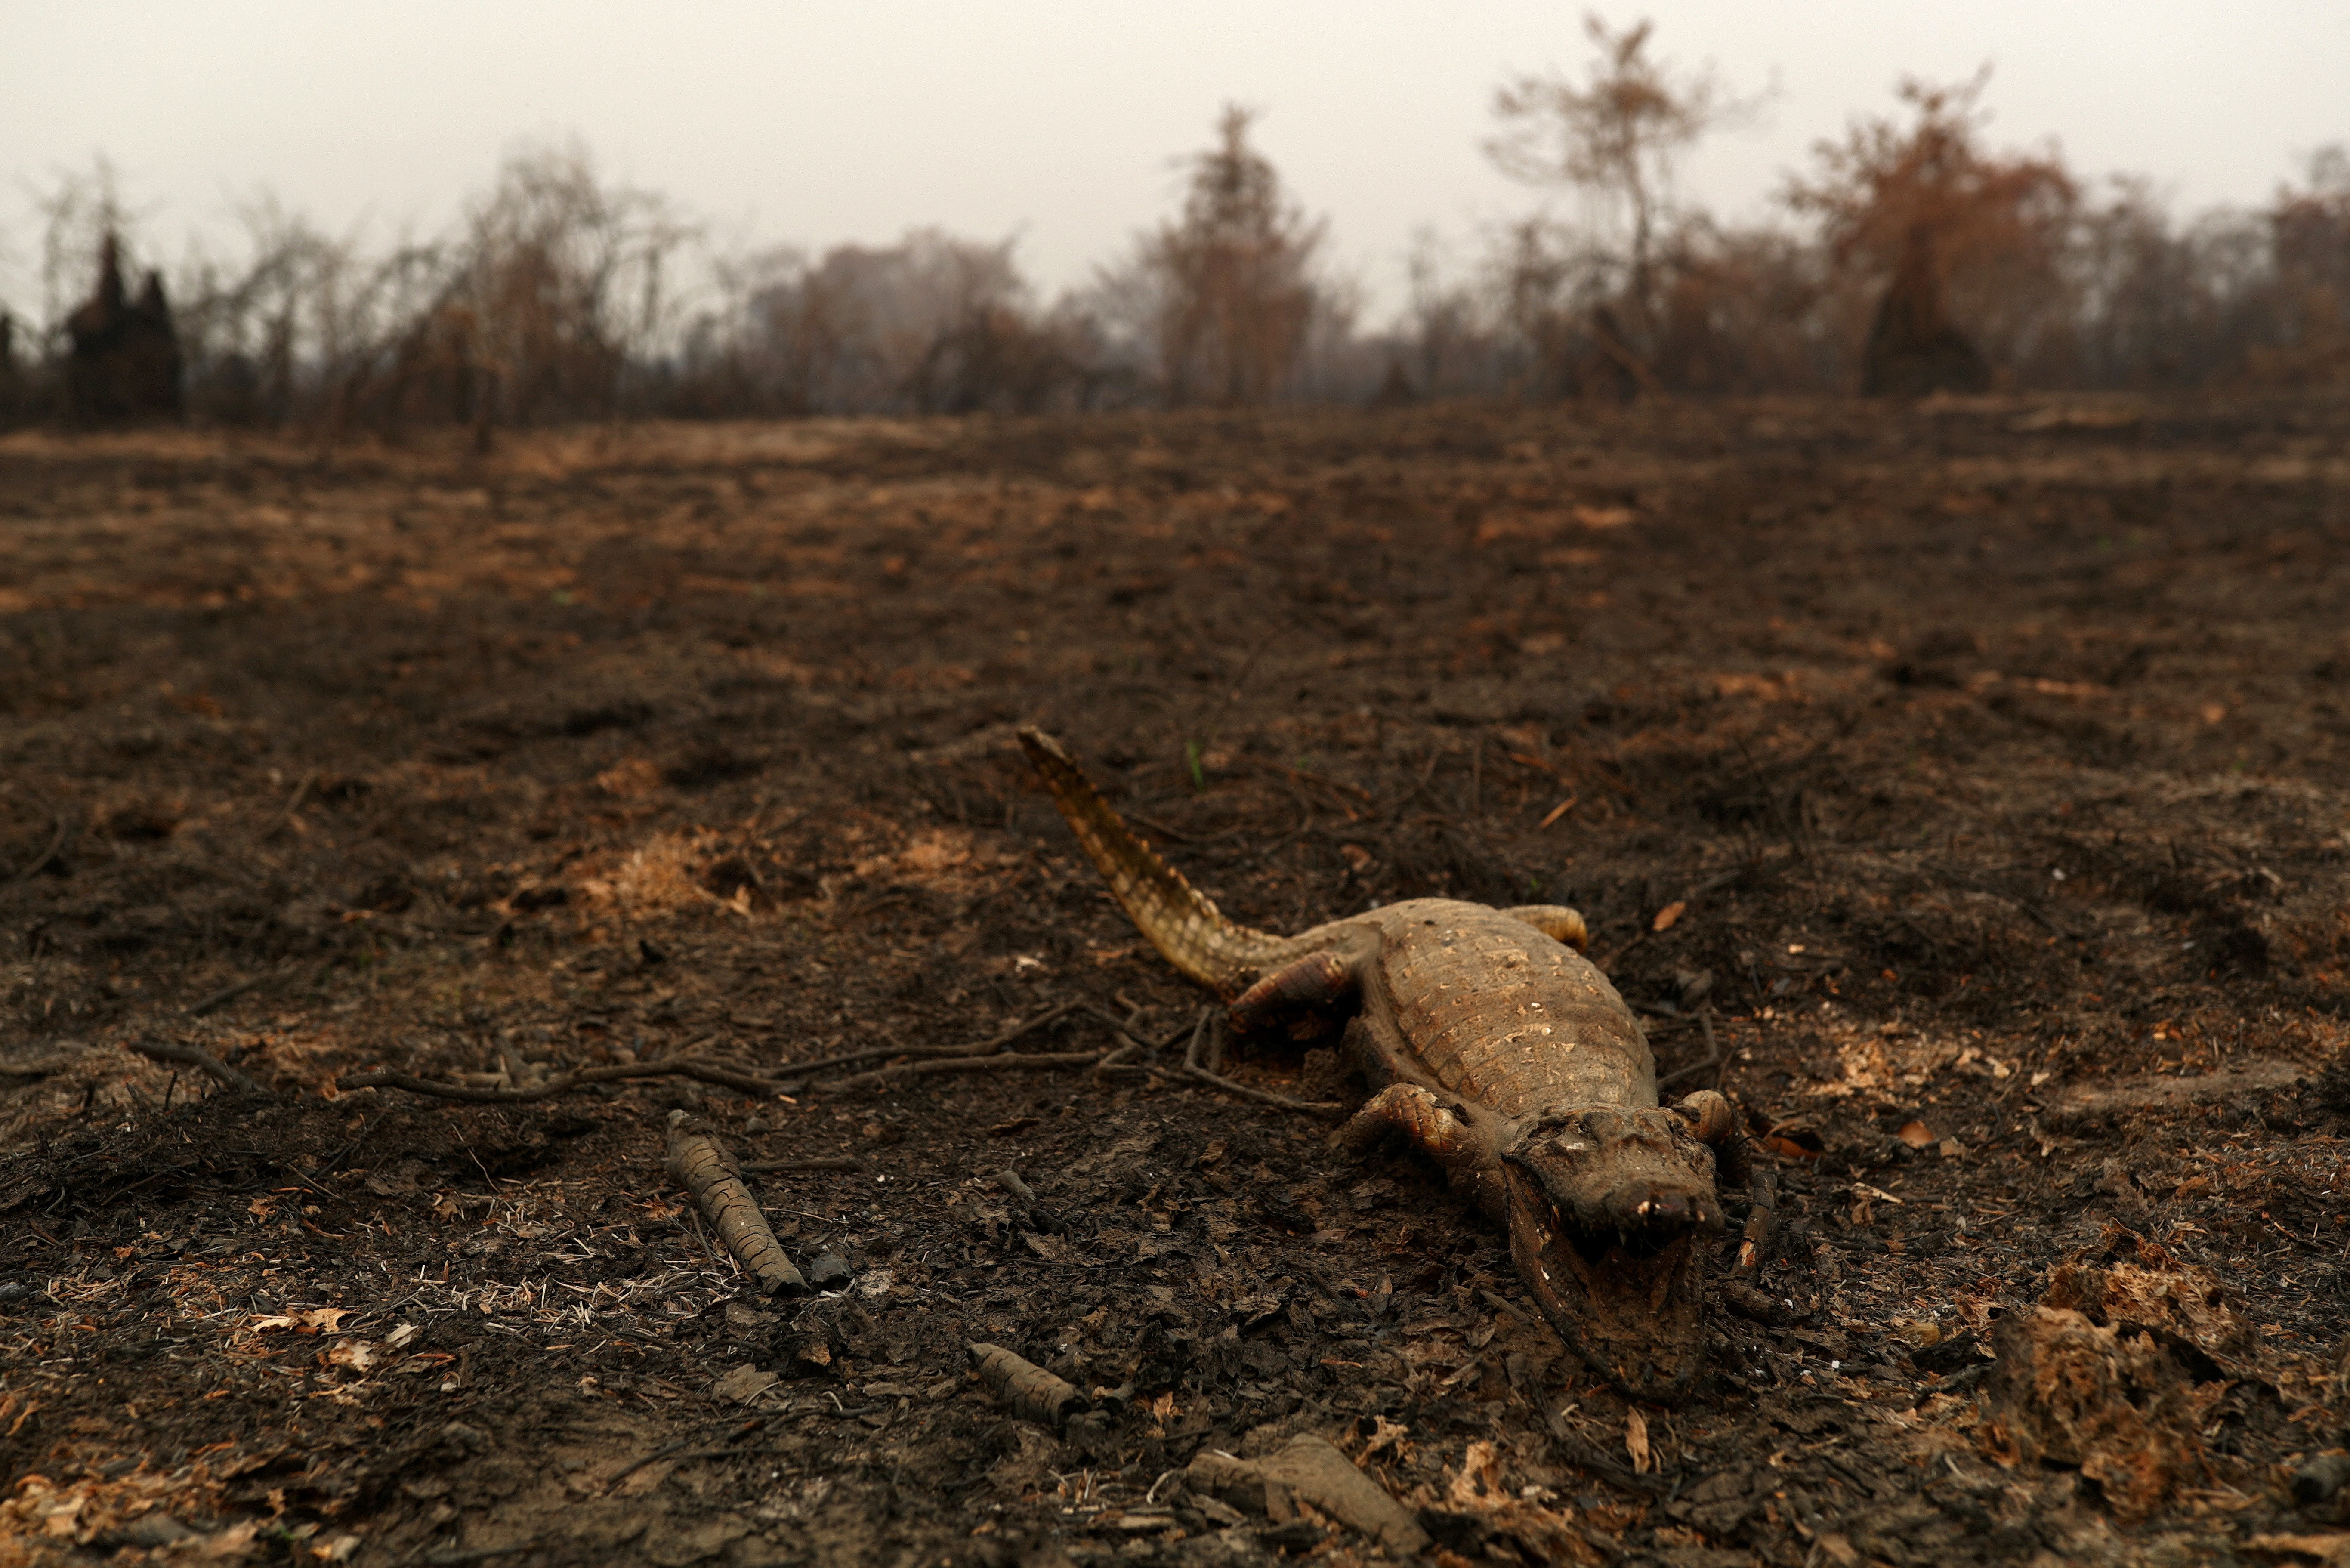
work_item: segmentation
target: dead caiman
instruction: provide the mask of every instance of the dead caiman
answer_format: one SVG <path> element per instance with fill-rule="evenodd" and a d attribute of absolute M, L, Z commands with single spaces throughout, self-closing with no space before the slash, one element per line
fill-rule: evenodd
<path fill-rule="evenodd" d="M 1716 1149 L 1735 1159 L 1738 1136 L 1729 1104 L 1711 1090 L 1660 1108 L 1651 1051 L 1622 997 L 1580 951 L 1588 939 L 1582 916 L 1562 906 L 1497 909 L 1450 899 L 1408 899 L 1285 938 L 1237 926 L 1137 837 L 1052 737 L 1026 729 L 1021 741 L 1066 819 L 1133 923 L 1178 970 L 1223 996 L 1242 1030 L 1304 1012 L 1347 1015 L 1345 1047 L 1376 1093 L 1336 1137 L 1344 1146 L 1367 1150 L 1396 1133 L 1425 1150 L 1508 1231 L 1516 1264 L 1544 1315 L 1581 1360 L 1629 1397 L 1670 1402 L 1688 1392 L 1704 1359 L 1704 1257 L 1723 1220 L 1716 1188 Z"/>

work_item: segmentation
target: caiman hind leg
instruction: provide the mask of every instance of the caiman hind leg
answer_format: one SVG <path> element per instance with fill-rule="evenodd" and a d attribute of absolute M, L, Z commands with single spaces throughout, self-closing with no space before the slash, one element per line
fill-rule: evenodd
<path fill-rule="evenodd" d="M 1232 1025 L 1245 1035 L 1278 1020 L 1301 1012 L 1328 1013 L 1347 1008 L 1354 1002 L 1357 986 L 1354 966 L 1336 953 L 1324 950 L 1283 965 L 1232 999 Z"/>

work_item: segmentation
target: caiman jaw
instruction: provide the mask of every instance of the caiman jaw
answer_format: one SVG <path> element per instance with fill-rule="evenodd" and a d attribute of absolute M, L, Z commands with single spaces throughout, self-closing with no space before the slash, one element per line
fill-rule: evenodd
<path fill-rule="evenodd" d="M 1544 1118 L 1503 1152 L 1508 1223 L 1515 1262 L 1547 1319 L 1580 1358 L 1627 1397 L 1669 1404 L 1687 1394 L 1703 1363 L 1703 1247 L 1723 1224 L 1713 1184 L 1712 1155 L 1670 1111 L 1604 1109 Z"/>

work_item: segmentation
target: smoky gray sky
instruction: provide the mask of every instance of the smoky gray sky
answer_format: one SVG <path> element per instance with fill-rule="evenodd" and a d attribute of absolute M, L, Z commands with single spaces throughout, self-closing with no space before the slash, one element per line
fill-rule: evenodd
<path fill-rule="evenodd" d="M 788 4 L 499 0 L 213 0 L 204 5 L 0 0 L 0 297 L 26 311 L 39 242 L 33 195 L 104 151 L 167 258 L 198 234 L 232 251 L 236 203 L 265 189 L 337 231 L 432 233 L 519 146 L 578 140 L 613 179 L 666 192 L 731 244 L 888 242 L 915 224 L 1018 242 L 1019 261 L 1047 295 L 1076 283 L 1178 200 L 1180 154 L 1201 148 L 1225 99 L 1262 109 L 1259 141 L 1307 209 L 1330 219 L 1333 259 L 1362 282 L 1374 322 L 1401 302 L 1404 257 L 1417 225 L 1435 225 L 1465 266 L 1488 228 L 1544 200 L 1495 173 L 1481 154 L 1493 87 L 1510 69 L 1582 68 L 1590 53 L 1575 5 L 1313 0 Z M 2058 146 L 2077 171 L 2147 173 L 2184 208 L 2262 201 L 2320 145 L 2350 138 L 2350 6 L 2334 0 L 1913 3 L 1909 0 L 1654 0 L 1597 8 L 1617 25 L 1653 16 L 1659 55 L 1776 96 L 1755 129 L 1714 139 L 1688 161 L 1681 194 L 1729 218 L 1762 218 L 1783 175 L 1857 112 L 1886 110 L 1901 73 L 1955 82 L 1991 62 L 1994 145 Z"/>

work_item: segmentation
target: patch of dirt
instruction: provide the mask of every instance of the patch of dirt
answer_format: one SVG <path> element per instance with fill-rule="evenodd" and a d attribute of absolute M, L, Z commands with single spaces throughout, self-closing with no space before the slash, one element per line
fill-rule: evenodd
<path fill-rule="evenodd" d="M 1908 409 L 1817 403 L 646 428 L 514 440 L 498 452 L 301 445 L 196 433 L 0 442 L 0 1562 L 1246 1563 L 1384 1550 L 1305 1502 L 1260 1514 L 1182 1483 L 1191 1459 L 1326 1437 L 1410 1510 L 1440 1561 L 1711 1563 L 2184 1561 L 2326 1541 L 2340 1501 L 2293 1475 L 2343 1439 L 2345 1010 L 2350 987 L 2350 409 L 2312 402 L 2154 404 L 2126 428 L 2050 423 L 2027 404 L 1984 398 Z M 1058 732 L 1166 854 L 1242 921 L 1284 930 L 1405 896 L 1574 903 L 1679 1083 L 1721 1083 L 1781 1170 L 1780 1328 L 1717 1312 L 1710 1374 L 1687 1408 L 1633 1410 L 1579 1369 L 1526 1302 L 1502 1238 L 1416 1159 L 1333 1154 L 1327 1124 L 1152 1072 L 997 1071 L 848 1085 L 893 1053 L 980 1041 L 1072 1002 L 1016 1047 L 1040 1056 L 1108 1049 L 1116 1017 L 1174 1064 L 1202 1001 L 1136 938 L 1083 863 L 1012 742 L 1024 722 Z M 661 1169 L 667 1112 L 709 1118 L 755 1172 L 769 1219 L 821 1294 L 759 1299 Z M 366 1067 L 505 1084 L 685 1053 L 790 1079 L 792 1064 L 864 1054 L 781 1101 L 681 1079 L 604 1082 L 527 1105 L 463 1105 L 333 1083 Z M 969 1368 L 969 1342 L 1003 1345 L 1075 1384 L 1090 1407 L 1056 1429 L 1013 1417 Z M 1236 1079 L 1307 1100 L 1361 1093 L 1315 1042 L 1239 1041 Z M 250 1097 L 126 1045 L 199 1045 L 261 1083 Z"/>

